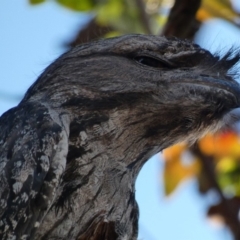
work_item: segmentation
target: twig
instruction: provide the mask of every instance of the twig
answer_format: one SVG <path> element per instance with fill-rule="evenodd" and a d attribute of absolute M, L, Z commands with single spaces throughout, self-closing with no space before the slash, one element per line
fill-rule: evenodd
<path fill-rule="evenodd" d="M 176 0 L 174 5 L 171 10 L 169 15 L 168 20 L 162 32 L 162 35 L 169 36 L 173 36 L 186 39 L 192 39 L 199 27 L 200 23 L 196 20 L 195 16 L 201 4 L 201 0 Z"/>

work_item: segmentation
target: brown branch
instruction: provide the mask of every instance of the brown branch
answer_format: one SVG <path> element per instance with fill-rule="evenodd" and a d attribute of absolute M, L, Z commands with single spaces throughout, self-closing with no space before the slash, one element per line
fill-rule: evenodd
<path fill-rule="evenodd" d="M 217 181 L 212 158 L 203 154 L 200 150 L 196 144 L 195 146 L 191 148 L 192 152 L 199 158 L 202 164 L 202 167 L 205 174 L 206 179 L 210 184 L 213 189 L 217 192 L 220 198 L 220 203 L 222 207 L 224 220 L 231 230 L 234 236 L 234 240 L 239 240 L 240 238 L 240 223 L 238 217 L 238 213 L 235 208 L 231 203 L 231 201 L 226 198 L 223 193 Z"/>
<path fill-rule="evenodd" d="M 192 39 L 198 29 L 200 24 L 195 17 L 198 10 L 201 4 L 201 0 L 176 0 L 174 5 L 170 12 L 170 16 L 169 14 L 168 20 L 162 32 L 162 35 L 169 36 L 173 36 L 186 39 Z"/>
<path fill-rule="evenodd" d="M 77 36 L 71 42 L 67 43 L 68 48 L 69 47 L 73 47 L 80 44 L 88 42 L 92 40 L 97 39 L 102 37 L 106 34 L 114 30 L 109 26 L 102 26 L 97 23 L 95 18 L 94 18 L 86 24 L 84 28 L 81 28 L 77 34 Z"/>
<path fill-rule="evenodd" d="M 136 0 L 136 4 L 139 9 L 140 15 L 140 19 L 145 30 L 147 34 L 152 34 L 152 31 L 150 25 L 149 16 L 147 14 L 145 10 L 145 5 L 142 0 Z"/>

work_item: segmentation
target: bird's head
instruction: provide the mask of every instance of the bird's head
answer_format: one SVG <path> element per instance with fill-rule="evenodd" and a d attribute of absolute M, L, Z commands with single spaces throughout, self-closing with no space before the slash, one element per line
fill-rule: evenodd
<path fill-rule="evenodd" d="M 208 130 L 215 129 L 222 125 L 224 116 L 233 109 L 240 106 L 240 88 L 238 83 L 234 80 L 229 71 L 239 61 L 239 53 L 229 53 L 223 58 L 216 56 L 192 43 L 173 38 L 169 39 L 164 37 L 141 35 L 127 35 L 120 37 L 97 41 L 79 46 L 67 52 L 46 69 L 35 84 L 30 89 L 22 102 L 32 99 L 51 100 L 54 105 L 70 109 L 97 111 L 119 111 L 128 108 L 128 117 L 123 117 L 128 124 L 143 121 L 139 126 L 141 126 L 144 137 L 153 138 L 160 136 L 166 143 L 163 147 L 184 139 L 193 140 L 199 137 Z"/>

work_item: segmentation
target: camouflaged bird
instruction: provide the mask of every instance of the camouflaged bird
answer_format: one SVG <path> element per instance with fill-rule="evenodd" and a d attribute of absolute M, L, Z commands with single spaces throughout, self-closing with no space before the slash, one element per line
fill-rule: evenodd
<path fill-rule="evenodd" d="M 239 53 L 229 53 L 221 59 L 196 45 L 189 42 L 171 38 L 142 35 L 128 35 L 120 37 L 88 43 L 77 47 L 64 54 L 46 69 L 36 82 L 32 85 L 19 105 L 3 114 L 0 121 L 0 239 L 19 239 L 118 240 L 137 240 L 138 230 L 138 208 L 135 198 L 135 183 L 137 175 L 146 161 L 152 156 L 167 147 L 180 141 L 194 141 L 209 131 L 216 130 L 225 124 L 231 110 L 240 106 L 240 87 L 233 79 L 229 71 L 239 60 Z"/>

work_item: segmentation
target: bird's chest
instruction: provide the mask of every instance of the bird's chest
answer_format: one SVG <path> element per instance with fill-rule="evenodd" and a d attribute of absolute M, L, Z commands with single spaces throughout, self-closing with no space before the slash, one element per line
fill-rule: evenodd
<path fill-rule="evenodd" d="M 117 151 L 113 149 L 109 141 L 111 134 L 104 134 L 101 139 L 99 136 L 104 133 L 103 126 L 93 126 L 94 131 L 90 131 L 82 130 L 75 136 L 70 139 L 66 170 L 62 178 L 62 182 L 58 189 L 58 193 L 53 206 L 51 210 L 45 218 L 42 229 L 47 228 L 53 237 L 62 236 L 58 239 L 95 239 L 95 235 L 101 239 L 124 239 L 126 234 L 132 236 L 125 239 L 133 239 L 133 223 L 135 224 L 133 212 L 137 211 L 134 195 L 133 177 L 131 171 L 127 168 L 125 164 L 118 161 L 121 154 L 118 155 Z M 99 228 L 99 232 L 94 231 Z M 56 224 L 56 219 L 59 224 Z"/>

